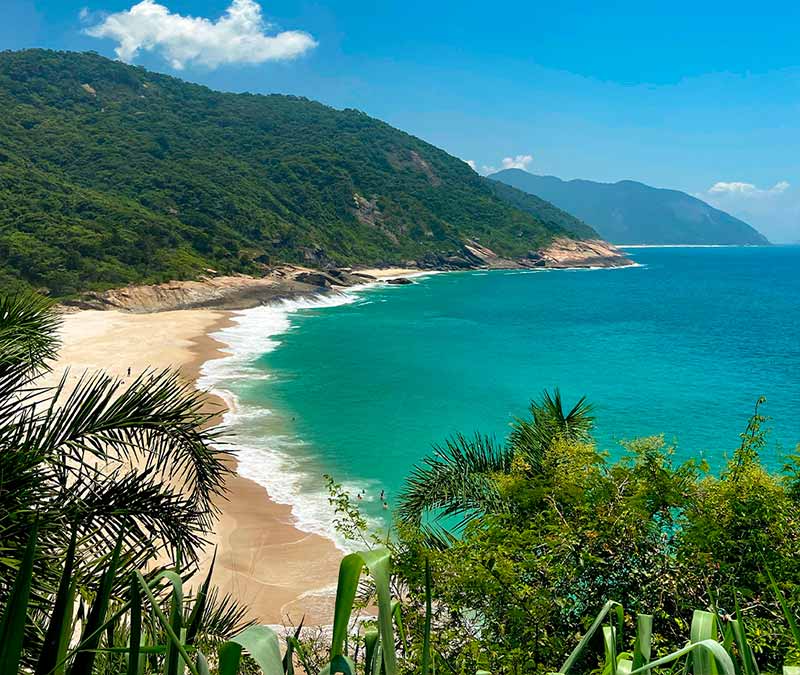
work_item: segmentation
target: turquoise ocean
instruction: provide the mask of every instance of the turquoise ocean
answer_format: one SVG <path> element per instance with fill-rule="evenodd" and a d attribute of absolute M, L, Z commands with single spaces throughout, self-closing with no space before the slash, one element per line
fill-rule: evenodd
<path fill-rule="evenodd" d="M 331 512 L 321 474 L 329 473 L 355 495 L 361 492 L 365 510 L 377 524 L 386 517 L 378 496 L 385 489 L 390 508 L 411 468 L 450 434 L 480 431 L 504 438 L 510 425 L 544 389 L 560 388 L 568 404 L 585 394 L 596 407 L 596 440 L 612 457 L 621 455 L 620 440 L 660 434 L 677 445 L 676 458 L 705 458 L 716 471 L 735 448 L 758 396 L 766 395 L 771 435 L 764 461 L 775 470 L 800 441 L 800 247 L 761 248 L 658 248 L 629 250 L 637 267 L 607 270 L 502 271 L 432 274 L 408 286 L 370 285 L 338 295 L 255 308 L 238 314 L 233 325 L 215 336 L 228 345 L 230 356 L 206 363 L 200 384 L 221 393 L 233 406 L 227 417 L 226 442 L 238 453 L 240 473 L 264 486 L 274 500 L 291 505 L 299 528 L 331 536 Z"/>

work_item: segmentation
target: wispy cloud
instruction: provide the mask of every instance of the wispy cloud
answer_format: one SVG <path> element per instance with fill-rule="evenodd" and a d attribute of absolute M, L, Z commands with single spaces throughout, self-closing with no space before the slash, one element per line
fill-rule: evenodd
<path fill-rule="evenodd" d="M 518 154 L 520 155 L 506 157 L 501 160 L 500 168 L 493 165 L 483 165 L 478 169 L 476 163 L 472 160 L 467 160 L 467 164 L 483 175 L 489 175 L 505 169 L 516 169 L 527 170 L 528 166 L 533 162 L 533 156 L 530 154 Z"/>
<path fill-rule="evenodd" d="M 502 159 L 502 169 L 516 169 L 527 170 L 528 165 L 533 162 L 533 156 L 529 154 L 522 154 L 512 157 L 507 157 Z"/>
<path fill-rule="evenodd" d="M 785 181 L 780 181 L 770 188 L 764 189 L 757 188 L 754 184 L 745 182 L 716 182 L 707 192 L 712 195 L 735 195 L 752 198 L 761 198 L 774 196 L 782 194 L 788 190 L 790 186 L 789 182 Z"/>
<path fill-rule="evenodd" d="M 759 187 L 754 183 L 735 181 L 718 181 L 705 191 L 695 195 L 716 207 L 729 212 L 754 226 L 774 242 L 795 242 L 800 240 L 800 191 L 792 187 L 788 181 L 780 180 L 770 187 Z"/>
<path fill-rule="evenodd" d="M 171 12 L 167 7 L 152 0 L 143 0 L 127 10 L 104 15 L 100 21 L 84 30 L 88 35 L 99 38 L 109 38 L 117 42 L 116 55 L 121 60 L 131 63 L 142 50 L 160 53 L 174 68 L 179 70 L 190 64 L 198 64 L 210 68 L 236 63 L 249 64 L 292 59 L 314 48 L 318 44 L 310 34 L 300 31 L 275 32 L 275 28 L 264 19 L 260 5 L 253 0 L 233 0 L 222 16 L 215 20 L 199 17 L 186 16 Z M 89 17 L 83 11 L 80 16 L 86 21 Z"/>

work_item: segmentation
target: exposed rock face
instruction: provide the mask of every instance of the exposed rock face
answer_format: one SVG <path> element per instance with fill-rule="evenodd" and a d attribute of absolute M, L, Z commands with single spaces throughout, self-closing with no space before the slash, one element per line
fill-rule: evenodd
<path fill-rule="evenodd" d="M 629 266 L 634 264 L 620 249 L 602 240 L 590 240 L 584 241 L 561 238 L 555 240 L 545 249 L 539 252 L 540 260 L 544 260 L 544 267 L 553 268 L 592 267 L 618 267 Z"/>
<path fill-rule="evenodd" d="M 432 254 L 418 261 L 419 268 L 451 270 L 483 268 L 492 269 L 545 268 L 598 267 L 620 267 L 634 264 L 620 250 L 605 241 L 597 240 L 588 240 L 584 241 L 565 238 L 560 238 L 553 241 L 547 248 L 537 251 L 531 251 L 524 257 L 516 259 L 503 258 L 490 249 L 474 241 L 465 243 L 461 254 L 445 256 Z"/>
<path fill-rule="evenodd" d="M 135 312 L 148 312 L 195 308 L 242 309 L 287 298 L 332 292 L 345 287 L 375 281 L 375 277 L 346 268 L 315 269 L 291 265 L 271 269 L 262 277 L 257 278 L 245 275 L 227 276 L 206 276 L 194 281 L 175 281 L 149 286 L 130 286 L 98 293 L 86 293 L 81 299 L 65 302 L 65 306 L 89 309 L 117 309 Z M 514 260 L 502 258 L 490 249 L 473 241 L 467 242 L 460 252 L 451 254 L 429 254 L 412 266 L 422 269 L 445 270 L 547 268 L 594 267 L 619 267 L 633 264 L 620 250 L 604 241 L 578 241 L 564 238 L 555 240 L 545 249 L 528 253 L 525 257 Z M 410 278 L 387 278 L 385 284 L 404 285 L 414 283 Z M 215 270 L 208 269 L 208 275 L 216 274 Z"/>
<path fill-rule="evenodd" d="M 66 301 L 64 305 L 87 309 L 117 309 L 134 312 L 153 312 L 180 309 L 211 308 L 235 310 L 248 308 L 282 299 L 316 294 L 333 290 L 336 286 L 351 285 L 338 281 L 334 276 L 306 268 L 287 266 L 272 270 L 267 276 L 259 278 L 244 275 L 207 277 L 194 281 L 175 281 L 145 286 L 130 286 L 98 293 L 91 291 L 78 300 Z"/>

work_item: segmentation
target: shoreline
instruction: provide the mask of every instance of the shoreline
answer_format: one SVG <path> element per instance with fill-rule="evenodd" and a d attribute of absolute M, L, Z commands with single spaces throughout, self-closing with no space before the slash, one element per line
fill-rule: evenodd
<path fill-rule="evenodd" d="M 331 622 L 338 565 L 343 554 L 336 544 L 333 531 L 327 536 L 305 530 L 293 512 L 293 505 L 274 500 L 265 484 L 239 474 L 237 458 L 233 458 L 226 497 L 215 504 L 221 511 L 191 585 L 199 584 L 207 573 L 216 546 L 217 554 L 212 584 L 249 607 L 248 616 L 263 623 L 295 625 L 304 617 L 307 625 L 325 625 Z M 128 364 L 135 364 L 131 376 L 148 367 L 159 369 L 174 367 L 195 387 L 208 391 L 207 410 L 213 413 L 212 425 L 220 425 L 231 408 L 220 387 L 202 385 L 205 366 L 232 355 L 231 346 L 218 339 L 219 332 L 236 325 L 235 316 L 248 309 L 197 308 L 149 312 L 118 310 L 76 310 L 65 314 L 64 346 L 52 375 L 56 376 L 71 366 L 70 381 L 86 370 L 104 370 L 124 381 Z M 409 268 L 363 269 L 355 273 L 366 275 L 362 283 L 341 288 L 321 289 L 268 300 L 268 305 L 277 305 L 280 301 L 313 300 L 383 284 L 386 280 L 430 276 L 442 271 Z M 510 269 L 466 271 L 528 272 L 570 268 Z M 582 267 L 572 269 L 611 269 Z"/>
<path fill-rule="evenodd" d="M 273 501 L 264 487 L 239 475 L 235 458 L 227 482 L 228 494 L 215 505 L 221 510 L 213 531 L 207 535 L 208 546 L 200 558 L 199 570 L 189 584 L 197 587 L 206 575 L 215 546 L 217 555 L 212 583 L 223 594 L 229 593 L 249 608 L 248 617 L 269 624 L 298 623 L 304 615 L 309 625 L 330 623 L 334 597 L 324 591 L 335 585 L 341 553 L 332 540 L 304 532 L 295 527 L 290 507 Z M 54 386 L 65 373 L 68 388 L 75 385 L 83 372 L 103 370 L 125 382 L 129 366 L 132 378 L 147 368 L 162 369 L 171 367 L 179 371 L 185 381 L 195 386 L 205 364 L 226 356 L 226 346 L 212 335 L 232 323 L 233 312 L 207 309 L 152 313 L 87 310 L 64 314 L 61 331 L 62 346 L 52 371 L 43 378 L 43 386 Z M 209 394 L 205 409 L 214 415 L 211 424 L 219 425 L 228 406 L 221 397 Z"/>

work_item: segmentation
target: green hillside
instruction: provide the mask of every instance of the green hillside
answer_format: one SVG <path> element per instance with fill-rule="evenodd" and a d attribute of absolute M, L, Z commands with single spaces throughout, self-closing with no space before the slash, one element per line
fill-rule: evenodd
<path fill-rule="evenodd" d="M 565 181 L 553 176 L 539 176 L 517 169 L 509 169 L 493 174 L 490 178 L 546 200 L 584 220 L 597 230 L 602 237 L 614 243 L 633 244 L 756 245 L 768 244 L 767 239 L 750 225 L 681 191 L 656 188 L 638 182 L 627 180 L 611 184 L 582 180 Z"/>
<path fill-rule="evenodd" d="M 465 163 L 420 140 L 355 110 L 338 111 L 304 98 L 223 93 L 110 60 L 96 54 L 31 50 L 0 54 L 0 287 L 28 284 L 58 296 L 130 283 L 194 277 L 208 266 L 222 272 L 256 272 L 268 263 L 297 261 L 314 265 L 399 263 L 457 253 L 465 240 L 476 239 L 505 257 L 520 256 L 569 231 L 575 219 L 547 212 L 542 220 L 505 202 L 490 182 L 478 176 Z M 595 236 L 582 226 L 577 236 Z"/>

